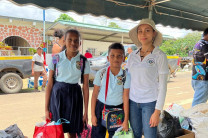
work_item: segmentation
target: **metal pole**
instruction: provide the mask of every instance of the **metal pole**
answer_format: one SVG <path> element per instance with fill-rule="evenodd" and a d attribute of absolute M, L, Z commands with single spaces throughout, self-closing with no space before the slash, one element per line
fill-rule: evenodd
<path fill-rule="evenodd" d="M 121 43 L 123 44 L 123 32 L 122 35 L 122 39 Z"/>
<path fill-rule="evenodd" d="M 45 42 L 45 10 L 43 10 L 43 42 Z"/>
<path fill-rule="evenodd" d="M 43 8 L 43 44 L 44 46 L 43 47 L 45 48 L 45 10 Z M 44 59 L 44 65 L 46 65 L 46 52 L 43 53 Z"/>
<path fill-rule="evenodd" d="M 48 47 L 49 37 L 47 35 L 47 55 L 48 53 Z"/>
<path fill-rule="evenodd" d="M 152 19 L 153 8 L 152 1 L 150 1 L 149 4 L 148 13 L 149 11 L 149 19 Z"/>

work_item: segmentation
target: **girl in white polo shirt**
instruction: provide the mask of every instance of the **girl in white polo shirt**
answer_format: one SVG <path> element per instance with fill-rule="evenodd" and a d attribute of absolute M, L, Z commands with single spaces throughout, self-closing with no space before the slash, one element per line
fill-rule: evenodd
<path fill-rule="evenodd" d="M 155 27 L 155 22 L 149 19 L 143 19 L 137 26 L 130 30 L 129 35 L 133 42 L 137 45 L 138 49 L 130 54 L 127 65 L 128 70 L 131 76 L 130 97 L 130 103 L 129 101 L 130 109 L 130 123 L 134 133 L 135 138 L 142 138 L 142 131 L 143 129 L 145 138 L 157 138 L 157 126 L 159 122 L 159 116 L 164 104 L 166 94 L 167 86 L 167 76 L 169 72 L 167 58 L 166 54 L 161 51 L 158 46 L 162 43 L 162 35 Z"/>

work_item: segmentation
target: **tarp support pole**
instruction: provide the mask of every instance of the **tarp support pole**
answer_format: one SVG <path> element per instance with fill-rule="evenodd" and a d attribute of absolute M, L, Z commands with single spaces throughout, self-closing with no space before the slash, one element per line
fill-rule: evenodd
<path fill-rule="evenodd" d="M 123 32 L 122 34 L 122 38 L 121 42 L 123 45 Z"/>
<path fill-rule="evenodd" d="M 46 36 L 47 40 L 46 43 L 47 41 L 47 55 L 48 53 L 48 48 L 49 36 L 48 35 Z"/>
<path fill-rule="evenodd" d="M 147 18 L 152 19 L 153 8 L 152 1 L 152 0 L 149 2 L 149 9 L 148 7 L 149 17 Z"/>
<path fill-rule="evenodd" d="M 43 42 L 45 42 L 45 8 L 43 11 Z"/>
<path fill-rule="evenodd" d="M 43 48 L 46 48 L 46 46 L 45 43 L 46 45 L 45 41 L 46 43 L 45 38 L 45 8 L 43 11 Z M 46 54 L 45 50 L 43 54 L 44 58 L 44 65 L 46 65 Z"/>

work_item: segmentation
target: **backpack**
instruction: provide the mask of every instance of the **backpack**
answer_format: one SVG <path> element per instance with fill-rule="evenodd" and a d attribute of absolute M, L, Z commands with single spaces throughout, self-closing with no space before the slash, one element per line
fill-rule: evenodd
<path fill-rule="evenodd" d="M 55 83 L 56 80 L 57 75 L 58 77 L 57 63 L 59 62 L 59 58 L 60 58 L 58 54 L 57 54 L 53 56 L 52 61 L 54 65 L 54 74 L 53 79 Z M 83 85 L 84 77 L 85 63 L 87 60 L 87 58 L 82 55 L 80 55 L 80 59 L 81 73 L 81 82 Z"/>

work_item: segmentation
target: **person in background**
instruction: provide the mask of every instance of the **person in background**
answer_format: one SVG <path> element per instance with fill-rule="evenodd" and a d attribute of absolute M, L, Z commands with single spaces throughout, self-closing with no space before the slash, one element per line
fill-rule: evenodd
<path fill-rule="evenodd" d="M 37 53 L 33 56 L 32 61 L 32 74 L 34 77 L 34 91 L 36 92 L 40 92 L 40 90 L 38 90 L 38 80 L 40 76 L 43 76 L 43 78 L 42 91 L 45 91 L 45 88 L 47 80 L 47 76 L 45 67 L 44 62 L 44 58 L 42 54 L 42 47 L 38 47 L 37 49 Z"/>
<path fill-rule="evenodd" d="M 84 56 L 87 58 L 92 58 L 93 57 L 91 53 L 87 50 L 86 51 L 86 52 Z"/>
<path fill-rule="evenodd" d="M 202 103 L 206 103 L 208 99 L 208 28 L 206 28 L 203 33 L 203 39 L 202 39 L 197 43 L 196 44 L 193 51 L 193 61 L 192 78 L 192 86 L 194 90 L 195 91 L 193 100 L 192 105 L 192 107 L 198 104 Z"/>
<path fill-rule="evenodd" d="M 56 42 L 54 44 L 52 48 L 52 55 L 54 55 L 62 51 L 62 49 L 65 44 L 64 35 L 64 31 L 59 29 L 60 30 L 55 30 L 54 35 L 54 37 L 58 37 L 59 40 Z"/>

